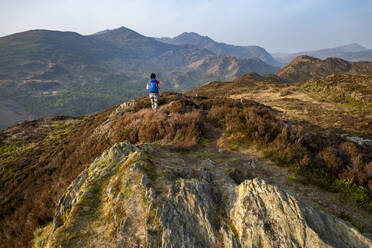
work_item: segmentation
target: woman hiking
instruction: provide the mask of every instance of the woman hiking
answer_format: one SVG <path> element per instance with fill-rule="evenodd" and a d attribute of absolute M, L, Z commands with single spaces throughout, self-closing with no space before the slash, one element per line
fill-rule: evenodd
<path fill-rule="evenodd" d="M 156 76 L 155 73 L 151 73 L 150 78 L 150 79 L 147 83 L 146 89 L 149 90 L 149 95 L 151 102 L 152 106 L 152 110 L 153 108 L 157 113 L 159 94 L 159 82 L 160 81 L 156 80 Z"/>

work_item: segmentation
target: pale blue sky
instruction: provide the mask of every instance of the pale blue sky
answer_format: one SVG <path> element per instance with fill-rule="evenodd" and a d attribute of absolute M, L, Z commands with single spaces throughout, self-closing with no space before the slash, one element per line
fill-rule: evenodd
<path fill-rule="evenodd" d="M 144 35 L 157 37 L 168 36 L 172 37 L 186 31 L 191 31 L 208 36 L 217 41 L 240 45 L 259 45 L 271 52 L 293 52 L 338 46 L 356 42 L 372 49 L 372 0 L 225 0 L 105 0 L 0 0 L 0 36 L 33 29 L 45 29 L 69 31 L 73 31 L 83 34 L 90 34 L 106 29 L 113 29 L 124 25 Z"/>

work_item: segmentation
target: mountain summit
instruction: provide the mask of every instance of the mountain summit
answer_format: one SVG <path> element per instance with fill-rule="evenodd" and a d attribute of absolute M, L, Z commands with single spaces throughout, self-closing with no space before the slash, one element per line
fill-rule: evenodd
<path fill-rule="evenodd" d="M 117 40 L 115 41 L 122 39 L 126 40 L 133 39 L 140 39 L 146 37 L 130 29 L 123 26 L 122 27 L 115 29 L 111 30 L 107 30 L 96 33 L 95 36 L 104 37 L 108 39 L 109 38 L 111 38 L 111 40 Z"/>
<path fill-rule="evenodd" d="M 159 41 L 165 42 L 170 44 L 181 45 L 190 44 L 188 45 L 193 45 L 210 50 L 217 55 L 230 56 L 234 56 L 239 58 L 243 58 L 247 59 L 256 57 L 260 59 L 266 63 L 273 66 L 278 66 L 281 64 L 273 58 L 264 48 L 257 46 L 237 46 L 224 43 L 217 42 L 213 40 L 207 36 L 202 36 L 194 32 L 185 32 L 173 38 L 158 38 Z"/>
<path fill-rule="evenodd" d="M 197 33 L 193 32 L 185 32 L 177 36 L 172 39 L 174 44 L 182 44 L 201 45 L 207 45 L 215 42 L 210 37 L 206 36 L 202 36 Z"/>

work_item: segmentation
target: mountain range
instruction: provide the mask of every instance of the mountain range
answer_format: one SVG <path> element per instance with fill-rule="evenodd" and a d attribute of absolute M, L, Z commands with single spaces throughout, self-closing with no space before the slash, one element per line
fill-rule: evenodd
<path fill-rule="evenodd" d="M 329 57 L 336 57 L 341 58 L 345 60 L 357 62 L 355 61 L 372 61 L 372 50 L 364 47 L 356 43 L 351 44 L 332 48 L 329 48 L 311 51 L 306 51 L 294 53 L 273 53 L 272 56 L 283 65 L 288 63 L 298 56 L 302 55 L 306 55 L 314 57 L 321 59 L 325 59 Z"/>
<path fill-rule="evenodd" d="M 156 72 L 161 82 L 161 90 L 187 91 L 210 81 L 229 81 L 246 73 L 273 74 L 279 70 L 278 63 L 265 49 L 257 46 L 236 46 L 214 41 L 211 38 L 194 33 L 184 33 L 173 38 L 157 38 L 147 37 L 125 27 L 112 30 L 106 30 L 90 35 L 81 35 L 77 33 L 42 30 L 33 30 L 15 34 L 0 38 L 0 128 L 5 128 L 19 121 L 53 115 L 82 115 L 96 112 L 123 101 L 147 94 L 144 85 L 150 72 Z M 298 59 L 280 71 L 280 76 L 284 80 L 296 80 L 294 74 L 299 73 L 302 81 L 315 76 L 324 76 L 338 72 L 347 72 L 351 67 L 344 62 L 329 60 L 330 65 L 323 68 L 321 61 L 313 61 L 314 66 L 297 68 L 294 64 L 302 59 Z M 368 54 L 369 50 L 355 44 L 335 49 L 324 50 L 322 54 L 331 54 L 335 51 L 341 51 L 345 53 L 353 53 L 353 60 Z"/>
<path fill-rule="evenodd" d="M 234 57 L 247 59 L 252 58 L 258 58 L 270 65 L 278 67 L 278 66 L 282 65 L 272 57 L 264 48 L 257 46 L 237 46 L 229 44 L 214 41 L 210 37 L 206 36 L 202 36 L 194 32 L 185 32 L 173 38 L 165 37 L 157 38 L 157 40 L 167 43 L 177 45 L 193 45 L 198 47 L 207 49 L 218 55 L 227 56 L 234 56 Z"/>
<path fill-rule="evenodd" d="M 107 30 L 91 35 L 82 35 L 72 32 L 64 32 L 44 30 L 33 30 L 0 38 L 0 113 L 3 117 L 0 124 L 3 128 L 22 120 L 26 119 L 58 114 L 79 115 L 92 113 L 137 96 L 143 96 L 145 92 L 144 86 L 150 72 L 156 72 L 161 82 L 162 90 L 171 90 L 184 91 L 200 85 L 211 80 L 229 80 L 248 72 L 255 71 L 261 73 L 274 73 L 280 68 L 271 66 L 256 58 L 245 59 L 219 56 L 209 50 L 191 45 L 173 45 L 158 41 L 153 38 L 144 36 L 132 30 L 122 27 L 114 30 Z M 215 69 L 206 71 L 200 70 L 197 64 L 202 64 Z"/>

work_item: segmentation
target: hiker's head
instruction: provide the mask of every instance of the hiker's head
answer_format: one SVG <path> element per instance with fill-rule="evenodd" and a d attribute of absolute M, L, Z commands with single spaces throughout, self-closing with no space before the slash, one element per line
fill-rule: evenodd
<path fill-rule="evenodd" d="M 151 73 L 150 77 L 151 79 L 155 79 L 156 78 L 156 74 L 155 73 Z"/>

